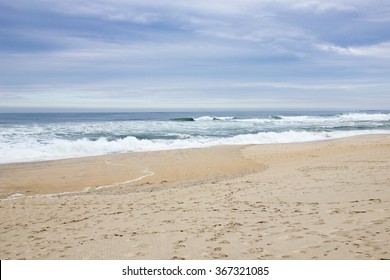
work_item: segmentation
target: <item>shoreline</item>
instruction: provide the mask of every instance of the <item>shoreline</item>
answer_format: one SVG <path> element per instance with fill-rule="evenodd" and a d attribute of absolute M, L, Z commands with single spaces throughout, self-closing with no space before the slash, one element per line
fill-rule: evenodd
<path fill-rule="evenodd" d="M 26 196 L 16 199 L 0 200 L 2 230 L 0 234 L 1 259 L 390 259 L 390 173 L 390 135 L 378 134 L 300 143 L 233 146 L 123 154 L 43 162 L 0 165 L 2 199 L 22 190 Z M 111 181 L 120 183 L 111 187 L 97 189 L 109 185 Z M 85 187 L 92 187 L 88 191 L 78 192 Z M 55 195 L 61 191 L 76 192 Z"/>
<path fill-rule="evenodd" d="M 36 164 L 38 163 L 51 162 L 82 159 L 89 158 L 93 158 L 106 157 L 118 155 L 128 155 L 140 153 L 149 153 L 165 151 L 189 150 L 206 149 L 221 147 L 226 146 L 239 146 L 261 145 L 288 144 L 309 143 L 314 142 L 329 141 L 347 138 L 371 136 L 390 135 L 390 130 L 376 130 L 368 132 L 360 133 L 350 135 L 338 136 L 336 137 L 328 135 L 324 138 L 308 140 L 298 140 L 291 142 L 280 142 L 248 143 L 234 143 L 212 144 L 210 143 L 204 146 L 193 146 L 178 148 L 179 147 L 151 150 L 141 151 L 137 150 L 124 152 L 118 152 L 102 154 L 75 156 L 43 159 L 22 161 L 0 162 L 0 167 L 4 165 Z"/>
<path fill-rule="evenodd" d="M 6 163 L 0 164 L 0 175 L 9 173 L 9 171 L 16 170 L 22 174 L 16 174 L 17 177 L 25 176 L 27 180 L 15 184 L 13 176 L 5 179 L 0 187 L 0 200 L 4 200 L 24 198 L 32 198 L 36 196 L 45 196 L 49 197 L 62 195 L 87 193 L 91 191 L 118 186 L 133 182 L 139 181 L 147 177 L 143 175 L 145 171 L 150 172 L 147 166 L 142 170 L 134 166 L 134 161 L 139 161 L 142 157 L 151 158 L 155 154 L 159 157 L 173 154 L 174 158 L 177 154 L 185 154 L 190 157 L 200 151 L 217 151 L 225 149 L 229 149 L 242 151 L 251 146 L 267 146 L 302 145 L 313 144 L 317 143 L 337 141 L 345 139 L 364 138 L 374 138 L 389 134 L 368 134 L 332 139 L 326 139 L 304 142 L 279 143 L 267 144 L 229 145 L 222 145 L 198 148 L 189 148 L 165 150 L 154 151 L 132 152 L 90 156 L 38 161 Z M 115 181 L 115 179 L 103 180 L 104 186 L 87 178 L 77 182 L 78 185 L 69 186 L 65 181 L 59 184 L 58 180 L 63 181 L 69 173 L 74 173 L 76 170 L 68 168 L 72 165 L 102 165 L 103 161 L 105 165 L 119 165 L 129 159 L 132 165 L 127 170 L 131 169 L 130 177 L 123 176 L 123 173 L 120 177 L 122 181 Z M 31 177 L 25 175 L 41 169 L 48 170 L 55 169 L 55 179 L 60 191 L 52 193 L 46 189 L 35 192 L 31 190 Z M 243 170 L 250 165 L 253 170 L 248 172 L 255 172 L 262 169 L 261 164 L 246 164 Z M 113 169 L 106 171 L 105 175 L 111 178 L 115 176 L 107 173 L 115 173 Z M 63 174 L 59 174 L 59 169 L 65 167 Z M 250 155 L 249 157 L 244 155 L 244 159 L 251 160 Z M 16 192 L 12 193 L 6 189 L 14 189 Z M 23 189 L 25 193 L 17 192 L 18 189 Z M 152 183 L 148 182 L 146 184 L 155 184 L 158 182 L 154 181 Z M 237 159 L 237 154 L 235 154 L 233 159 Z M 83 177 L 94 176 L 90 174 Z M 53 184 L 53 179 L 48 183 Z M 133 168 L 137 169 L 134 173 Z M 188 177 L 184 179 L 188 181 Z M 165 179 L 161 181 L 167 182 Z M 113 160 L 117 162 L 112 163 Z M 234 176 L 234 173 L 230 175 Z"/>
<path fill-rule="evenodd" d="M 261 166 L 249 159 L 242 157 L 240 151 L 244 146 L 228 145 L 215 147 L 154 151 L 130 153 L 123 153 L 46 161 L 13 163 L 0 165 L 0 174 L 3 178 L 2 187 L 0 187 L 0 200 L 9 199 L 14 199 L 13 195 L 17 193 L 16 198 L 40 196 L 45 195 L 51 196 L 66 193 L 76 194 L 118 186 L 128 185 L 134 182 L 143 185 L 153 185 L 191 182 L 258 171 Z M 170 160 L 169 167 L 164 164 L 165 158 Z M 196 162 L 197 168 L 193 170 L 191 161 Z M 234 159 L 235 165 L 228 164 Z M 145 173 L 154 173 L 146 177 Z M 149 180 L 143 180 L 150 176 Z"/>

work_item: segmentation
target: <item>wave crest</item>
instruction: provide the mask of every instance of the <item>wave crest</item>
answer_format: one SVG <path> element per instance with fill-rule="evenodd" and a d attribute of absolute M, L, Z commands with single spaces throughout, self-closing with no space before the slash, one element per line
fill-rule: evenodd
<path fill-rule="evenodd" d="M 100 138 L 94 141 L 85 138 L 76 140 L 70 140 L 56 139 L 47 143 L 31 142 L 32 143 L 25 142 L 13 145 L 13 149 L 6 149 L 0 147 L 1 163 L 20 162 L 43 160 L 47 160 L 100 155 L 115 153 L 150 151 L 162 150 L 209 147 L 220 145 L 236 145 L 259 144 L 281 143 L 302 142 L 314 141 L 375 133 L 381 134 L 389 132 L 380 130 L 375 131 L 371 130 L 340 131 L 324 132 L 297 131 L 291 130 L 282 132 L 262 132 L 255 134 L 243 134 L 225 138 L 207 137 L 192 137 L 184 139 L 155 139 L 151 140 L 141 139 L 131 136 L 122 139 L 118 139 L 110 141 L 105 138 Z"/>

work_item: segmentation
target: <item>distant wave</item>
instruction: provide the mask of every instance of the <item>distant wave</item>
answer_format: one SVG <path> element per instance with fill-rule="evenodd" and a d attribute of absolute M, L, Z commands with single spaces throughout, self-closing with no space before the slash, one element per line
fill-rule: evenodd
<path fill-rule="evenodd" d="M 184 121 L 182 122 L 189 121 L 195 121 L 195 119 L 191 117 L 188 117 L 184 118 L 174 118 L 170 120 L 175 121 Z"/>
<path fill-rule="evenodd" d="M 338 115 L 338 118 L 345 120 L 356 121 L 390 121 L 390 114 L 376 113 L 377 114 L 359 113 L 346 113 Z"/>
<path fill-rule="evenodd" d="M 249 122 L 260 123 L 273 121 L 276 122 L 281 122 L 285 121 L 292 122 L 311 122 L 319 122 L 338 121 L 342 122 L 351 121 L 355 122 L 374 121 L 390 121 L 390 114 L 378 113 L 373 114 L 363 113 L 342 113 L 344 114 L 330 115 L 321 116 L 315 115 L 314 116 L 308 115 L 300 115 L 296 116 L 286 115 L 276 115 L 266 116 L 262 118 L 238 118 L 234 116 L 223 116 L 225 117 L 213 116 L 187 117 L 170 119 L 173 121 L 200 121 L 204 122 L 209 121 L 228 121 Z"/>
<path fill-rule="evenodd" d="M 353 121 L 357 122 L 362 121 L 389 121 L 390 119 L 390 114 L 383 114 L 379 113 L 375 114 L 359 113 L 345 113 L 341 114 L 328 116 L 310 116 L 306 115 L 296 116 L 279 116 L 281 121 L 282 120 L 297 121 L 302 122 L 309 121 L 327 121 L 331 120 L 336 121 Z"/>
<path fill-rule="evenodd" d="M 291 116 L 289 115 L 273 115 L 268 117 L 260 118 L 236 119 L 234 120 L 241 122 L 266 123 L 274 122 L 275 123 L 297 123 L 301 124 L 308 123 L 306 124 L 321 123 L 327 123 L 331 122 L 334 123 L 357 122 L 383 122 L 390 121 L 390 114 L 378 114 L 356 113 L 345 113 L 343 114 L 323 116 L 314 115 L 316 116 L 306 115 Z"/>
<path fill-rule="evenodd" d="M 208 116 L 203 116 L 199 117 L 192 117 L 176 118 L 170 119 L 173 121 L 210 121 L 224 121 L 233 120 L 237 118 L 235 117 L 229 117 L 231 116 L 226 117 Z"/>
<path fill-rule="evenodd" d="M 236 118 L 237 117 L 226 116 L 228 117 L 223 117 L 207 116 L 200 116 L 202 117 L 194 118 L 195 121 L 224 121 L 235 120 Z"/>

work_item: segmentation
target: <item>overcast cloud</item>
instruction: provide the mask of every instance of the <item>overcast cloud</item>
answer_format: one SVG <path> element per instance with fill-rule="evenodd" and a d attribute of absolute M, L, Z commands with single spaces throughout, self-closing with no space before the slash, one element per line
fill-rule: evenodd
<path fill-rule="evenodd" d="M 390 1 L 337 0 L 325 1 L 296 1 L 288 0 L 266 1 L 242 0 L 143 0 L 97 0 L 93 1 L 5 0 L 0 3 L 0 111 L 8 111 L 17 108 L 36 110 L 40 108 L 99 109 L 115 110 L 192 109 L 272 109 L 277 108 L 372 109 L 390 109 Z"/>

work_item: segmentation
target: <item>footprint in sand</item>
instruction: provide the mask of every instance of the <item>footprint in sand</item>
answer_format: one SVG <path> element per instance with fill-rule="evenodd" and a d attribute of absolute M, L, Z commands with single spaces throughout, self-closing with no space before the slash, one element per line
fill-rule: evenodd
<path fill-rule="evenodd" d="M 177 249 L 184 248 L 186 247 L 183 243 L 187 240 L 179 240 L 174 243 L 174 247 L 172 248 Z"/>
<path fill-rule="evenodd" d="M 283 255 L 282 254 L 281 259 L 290 259 L 293 258 L 289 255 Z"/>
<path fill-rule="evenodd" d="M 211 254 L 212 258 L 217 259 L 227 259 L 228 257 L 228 255 L 223 253 L 217 253 L 219 254 L 213 253 Z"/>
<path fill-rule="evenodd" d="M 253 248 L 249 249 L 249 253 L 252 254 L 258 254 L 263 252 L 264 250 L 264 249 L 259 247 L 257 248 Z"/>
<path fill-rule="evenodd" d="M 173 260 L 185 260 L 185 258 L 183 257 L 174 256 L 170 259 Z"/>

